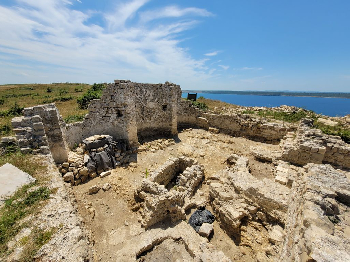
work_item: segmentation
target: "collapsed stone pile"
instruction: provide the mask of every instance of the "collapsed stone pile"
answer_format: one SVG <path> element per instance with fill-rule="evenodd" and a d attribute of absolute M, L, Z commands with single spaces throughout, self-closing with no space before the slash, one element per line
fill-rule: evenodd
<path fill-rule="evenodd" d="M 83 140 L 84 141 L 77 150 L 78 154 L 71 154 L 67 162 L 60 165 L 59 170 L 63 176 L 65 182 L 69 182 L 73 185 L 77 185 L 86 182 L 89 178 L 93 178 L 97 176 L 103 176 L 107 175 L 108 170 L 112 169 L 123 164 L 136 161 L 136 160 L 129 156 L 133 153 L 126 140 L 120 140 L 114 141 L 112 137 L 108 135 L 96 135 Z"/>

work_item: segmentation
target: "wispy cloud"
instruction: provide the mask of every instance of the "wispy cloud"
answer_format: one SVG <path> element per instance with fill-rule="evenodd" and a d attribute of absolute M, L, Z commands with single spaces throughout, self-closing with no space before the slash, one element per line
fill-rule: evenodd
<path fill-rule="evenodd" d="M 204 54 L 206 56 L 216 56 L 219 52 L 220 51 L 215 51 L 213 52 L 212 52 Z"/>
<path fill-rule="evenodd" d="M 263 70 L 262 67 L 243 67 L 238 70 Z"/>
<path fill-rule="evenodd" d="M 181 8 L 172 6 L 157 10 L 139 11 L 147 9 L 148 0 L 119 1 L 119 3 L 111 13 L 82 12 L 74 9 L 70 1 L 54 0 L 17 0 L 17 6 L 0 6 L 0 62 L 4 58 L 14 61 L 18 65 L 28 65 L 27 71 L 20 70 L 29 78 L 21 80 L 35 82 L 39 79 L 49 77 L 51 81 L 109 81 L 116 78 L 126 78 L 135 81 L 152 81 L 157 82 L 169 80 L 180 83 L 185 79 L 194 79 L 198 81 L 210 78 L 212 73 L 206 65 L 207 59 L 195 59 L 190 56 L 187 50 L 178 44 L 183 40 L 179 38 L 178 33 L 184 32 L 197 24 L 196 16 L 208 16 L 212 14 L 204 9 L 192 8 Z M 0 64 L 0 81 L 4 83 L 18 81 L 16 68 L 5 66 Z M 171 17 L 176 18 L 163 23 L 147 23 L 153 19 Z M 92 15 L 98 16 L 106 24 L 100 25 L 91 23 Z M 47 67 L 43 71 L 42 66 Z"/>
<path fill-rule="evenodd" d="M 225 65 L 217 65 L 220 67 L 225 70 L 229 69 L 229 66 Z"/>
<path fill-rule="evenodd" d="M 157 10 L 145 11 L 140 14 L 140 18 L 141 22 L 145 23 L 150 21 L 152 20 L 164 18 L 177 18 L 190 15 L 203 16 L 203 17 L 212 16 L 213 14 L 204 9 L 196 8 L 193 7 L 189 8 L 184 8 L 182 9 L 176 6 L 168 6 Z"/>

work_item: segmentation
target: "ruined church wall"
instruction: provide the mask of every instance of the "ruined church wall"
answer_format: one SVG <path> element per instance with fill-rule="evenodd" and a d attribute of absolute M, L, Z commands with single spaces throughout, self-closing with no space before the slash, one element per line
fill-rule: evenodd
<path fill-rule="evenodd" d="M 150 84 L 136 83 L 125 80 L 115 80 L 115 82 L 107 86 L 103 91 L 101 99 L 91 101 L 88 110 L 89 112 L 82 122 L 66 125 L 66 137 L 67 145 L 71 148 L 78 144 L 84 139 L 90 136 L 100 134 L 110 135 L 115 139 L 124 139 L 129 141 L 132 146 L 136 146 L 138 142 L 138 136 L 147 136 L 159 133 L 173 134 L 177 134 L 177 120 L 178 100 L 181 96 L 181 90 L 179 86 L 170 83 L 160 84 Z"/>
<path fill-rule="evenodd" d="M 88 113 L 82 122 L 71 124 L 66 126 L 66 140 L 70 148 L 79 143 L 84 139 L 93 135 L 102 134 L 111 136 L 115 139 L 124 139 L 129 141 L 131 145 L 136 145 L 138 141 L 137 138 L 135 104 L 134 100 L 135 96 L 135 90 L 133 84 L 129 81 L 116 81 L 116 82 L 107 86 L 103 91 L 101 99 L 96 99 L 91 102 L 88 108 Z"/>
<path fill-rule="evenodd" d="M 137 129 L 138 135 L 142 137 L 152 135 L 159 133 L 164 134 L 177 134 L 177 113 L 178 101 L 181 96 L 181 90 L 179 86 L 167 82 L 164 84 L 153 84 L 133 83 L 134 87 Z"/>

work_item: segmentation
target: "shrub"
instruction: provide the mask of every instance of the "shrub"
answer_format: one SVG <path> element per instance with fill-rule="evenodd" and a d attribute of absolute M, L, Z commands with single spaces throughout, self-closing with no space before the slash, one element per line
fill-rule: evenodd
<path fill-rule="evenodd" d="M 325 125 L 317 121 L 314 122 L 314 127 L 319 129 L 324 133 L 330 135 L 340 136 L 343 141 L 350 144 L 350 130 L 348 129 L 347 129 L 341 125 L 331 126 Z"/>
<path fill-rule="evenodd" d="M 6 102 L 5 101 L 2 97 L 0 100 L 0 105 L 2 105 Z"/>
<path fill-rule="evenodd" d="M 51 87 L 47 87 L 46 91 L 47 93 L 51 93 L 52 92 L 52 88 Z"/>
<path fill-rule="evenodd" d="M 102 92 L 103 88 L 104 90 L 104 85 L 102 84 L 97 84 L 95 83 L 83 96 L 77 99 L 78 107 L 81 109 L 87 109 L 89 104 L 90 104 L 90 101 L 94 99 L 98 99 L 101 98 Z"/>
<path fill-rule="evenodd" d="M 68 93 L 69 92 L 65 89 L 60 89 L 59 92 L 59 96 L 62 96 Z"/>
<path fill-rule="evenodd" d="M 82 121 L 84 120 L 85 115 L 71 115 L 67 117 L 63 120 L 67 123 L 70 123 Z"/>
<path fill-rule="evenodd" d="M 309 117 L 315 118 L 315 113 L 311 111 L 303 110 L 305 109 L 299 109 L 301 110 L 290 112 L 283 112 L 279 111 L 267 110 L 259 111 L 258 114 L 259 116 L 266 117 L 270 117 L 277 120 L 281 120 L 287 122 L 297 122 L 304 118 Z"/>
<path fill-rule="evenodd" d="M 9 135 L 11 132 L 11 126 L 8 124 L 3 124 L 5 125 L 0 125 L 0 135 L 3 136 Z"/>
<path fill-rule="evenodd" d="M 0 117 L 11 116 L 18 116 L 22 114 L 24 107 L 19 106 L 16 101 L 15 103 L 9 110 L 5 110 L 0 112 Z"/>
<path fill-rule="evenodd" d="M 191 101 L 192 105 L 193 106 L 199 109 L 204 111 L 208 110 L 208 107 L 205 103 L 196 101 Z"/>

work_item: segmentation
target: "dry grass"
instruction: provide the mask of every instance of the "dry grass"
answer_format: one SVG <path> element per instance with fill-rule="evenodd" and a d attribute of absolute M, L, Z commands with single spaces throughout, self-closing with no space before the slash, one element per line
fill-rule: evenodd
<path fill-rule="evenodd" d="M 87 110 L 78 109 L 77 98 L 83 95 L 91 86 L 87 84 L 65 83 L 58 83 L 54 84 L 32 84 L 10 85 L 0 85 L 0 111 L 7 111 L 17 103 L 21 107 L 27 107 L 55 102 L 56 105 L 64 119 L 68 117 L 76 115 L 81 116 L 86 114 Z M 11 120 L 14 116 L 4 116 L 0 118 L 0 137 L 13 135 L 11 128 Z"/>
<path fill-rule="evenodd" d="M 217 100 L 206 99 L 206 98 L 200 96 L 197 100 L 199 102 L 204 103 L 208 106 L 209 110 L 216 111 L 215 108 L 224 108 L 222 107 L 229 108 L 238 108 L 239 106 L 232 104 L 231 104 Z"/>

